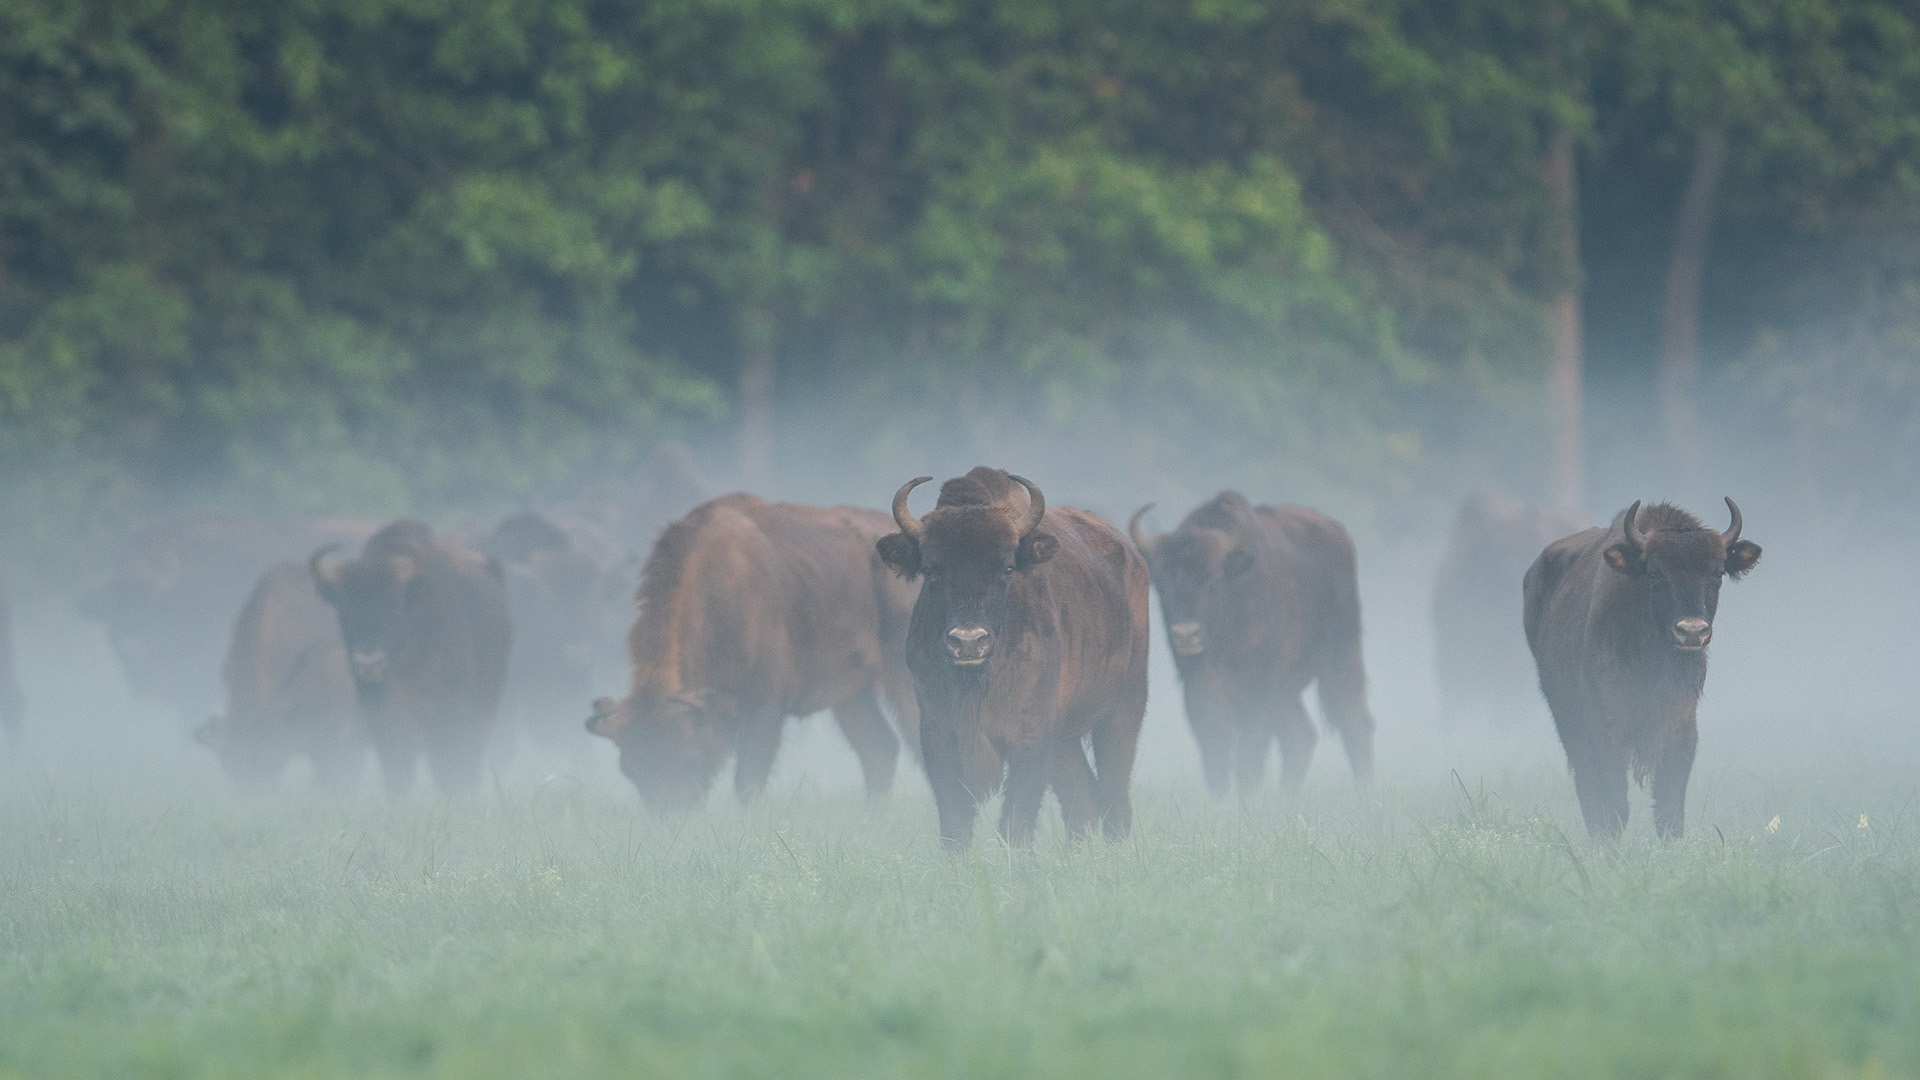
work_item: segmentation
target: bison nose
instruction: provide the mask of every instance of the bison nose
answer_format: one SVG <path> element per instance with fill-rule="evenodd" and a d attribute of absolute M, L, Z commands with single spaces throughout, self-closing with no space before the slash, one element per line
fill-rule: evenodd
<path fill-rule="evenodd" d="M 1170 635 L 1173 647 L 1176 653 L 1183 656 L 1197 655 L 1204 651 L 1205 645 L 1204 629 L 1198 621 L 1184 620 L 1173 624 L 1170 628 Z"/>
<path fill-rule="evenodd" d="M 386 673 L 386 660 L 383 649 L 371 651 L 354 651 L 351 656 L 351 664 L 355 678 L 363 682 L 374 683 L 383 681 Z"/>
<path fill-rule="evenodd" d="M 1707 645 L 1712 635 L 1711 626 L 1707 620 L 1695 616 L 1677 621 L 1672 628 L 1672 635 L 1677 645 L 1684 649 L 1700 649 Z"/>
<path fill-rule="evenodd" d="M 988 629 L 976 626 L 963 626 L 950 629 L 946 635 L 946 647 L 953 663 L 961 665 L 974 665 L 984 663 L 991 650 L 991 638 Z"/>

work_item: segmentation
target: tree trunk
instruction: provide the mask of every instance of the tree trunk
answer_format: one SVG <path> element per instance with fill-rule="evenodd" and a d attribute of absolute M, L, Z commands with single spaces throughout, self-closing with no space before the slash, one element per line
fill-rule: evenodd
<path fill-rule="evenodd" d="M 740 421 L 739 463 L 741 484 L 747 491 L 764 495 L 769 491 L 772 478 L 774 427 L 773 393 L 775 377 L 774 319 L 764 304 L 753 304 L 742 313 L 740 328 L 741 366 L 739 375 Z"/>
<path fill-rule="evenodd" d="M 1712 127 L 1701 134 L 1696 144 L 1688 184 L 1680 208 L 1663 290 L 1661 326 L 1661 368 L 1659 382 L 1670 459 L 1676 480 L 1687 487 L 1699 479 L 1706 460 L 1705 441 L 1693 395 L 1698 381 L 1701 287 L 1713 212 L 1727 157 L 1726 135 L 1723 128 Z"/>
<path fill-rule="evenodd" d="M 1562 508 L 1582 513 L 1585 503 L 1583 448 L 1582 351 L 1583 315 L 1581 291 L 1577 188 L 1572 131 L 1560 128 L 1549 135 L 1544 169 L 1555 210 L 1555 224 L 1551 238 L 1561 284 L 1551 304 L 1552 358 L 1548 381 L 1549 400 L 1554 430 L 1550 477 L 1553 501 Z"/>

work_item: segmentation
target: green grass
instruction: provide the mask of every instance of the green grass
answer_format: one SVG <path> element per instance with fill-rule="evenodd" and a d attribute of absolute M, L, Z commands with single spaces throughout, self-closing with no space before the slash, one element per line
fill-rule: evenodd
<path fill-rule="evenodd" d="M 0 1076 L 1089 1076 L 1920 1076 L 1920 816 L 1911 782 L 1711 775 L 1697 781 L 1693 834 L 1668 846 L 1646 836 L 1645 805 L 1621 846 L 1595 845 L 1579 831 L 1564 773 L 1546 769 L 1486 786 L 1442 776 L 1412 790 L 1388 786 L 1366 807 L 1328 779 L 1300 813 L 1210 803 L 1191 793 L 1143 790 L 1134 840 L 1070 848 L 1054 823 L 1030 853 L 984 843 L 959 858 L 937 850 L 930 803 L 908 794 L 881 806 L 801 790 L 667 824 L 642 814 L 629 791 L 562 780 L 507 788 L 470 800 L 240 802 L 181 789 L 109 794 L 25 779 L 0 796 Z"/>

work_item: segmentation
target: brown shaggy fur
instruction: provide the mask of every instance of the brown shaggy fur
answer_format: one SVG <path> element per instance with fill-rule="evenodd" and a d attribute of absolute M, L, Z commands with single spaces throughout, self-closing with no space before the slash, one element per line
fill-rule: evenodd
<path fill-rule="evenodd" d="M 1586 825 L 1594 835 L 1617 836 L 1628 819 L 1628 774 L 1651 784 L 1657 832 L 1669 838 L 1683 834 L 1685 793 L 1697 744 L 1696 708 L 1708 668 L 1706 646 L 1685 650 L 1676 643 L 1675 628 L 1681 619 L 1704 619 L 1710 634 L 1723 576 L 1741 577 L 1758 562 L 1762 549 L 1748 539 L 1732 543 L 1677 506 L 1658 504 L 1641 509 L 1636 524 L 1646 540 L 1637 552 L 1626 539 L 1621 512 L 1607 529 L 1592 528 L 1549 544 L 1526 573 L 1523 590 L 1525 632 L 1554 721 L 1572 770 Z"/>
<path fill-rule="evenodd" d="M 214 750 L 224 770 L 239 788 L 258 790 L 272 787 L 290 760 L 304 756 L 313 763 L 317 784 L 337 790 L 349 787 L 357 777 L 368 747 L 357 708 L 354 685 L 335 612 L 321 597 L 307 568 L 288 562 L 267 571 L 237 617 L 223 674 L 227 690 L 227 710 L 203 724 L 195 736 Z"/>
<path fill-rule="evenodd" d="M 906 621 L 914 590 L 882 569 L 872 545 L 891 525 L 886 515 L 859 508 L 770 504 L 747 494 L 731 494 L 704 504 L 662 532 L 645 566 L 636 598 L 640 610 L 628 638 L 633 683 L 625 701 L 599 701 L 588 728 L 620 746 L 622 768 L 649 804 L 666 811 L 696 807 L 728 756 L 736 754 L 735 791 L 745 801 L 763 789 L 773 767 L 785 720 L 830 708 L 861 761 L 869 795 L 890 790 L 900 745 L 879 703 L 884 697 L 909 740 L 917 736 L 918 713 L 909 693 L 903 653 Z"/>
<path fill-rule="evenodd" d="M 1355 779 L 1366 784 L 1372 774 L 1374 721 L 1366 702 L 1355 548 L 1344 527 L 1326 515 L 1302 506 L 1253 506 L 1237 491 L 1225 491 L 1193 510 L 1175 531 L 1144 542 L 1181 679 L 1189 723 L 1199 745 L 1207 785 L 1216 796 L 1224 796 L 1233 777 L 1245 797 L 1258 788 L 1273 744 L 1280 744 L 1282 791 L 1292 795 L 1302 784 L 1318 738 L 1301 699 L 1307 685 L 1315 683 L 1328 725 L 1341 736 Z"/>
<path fill-rule="evenodd" d="M 1014 845 L 1030 842 L 1046 790 L 1054 790 L 1070 833 L 1081 835 L 1100 822 L 1109 838 L 1125 837 L 1131 825 L 1130 779 L 1147 693 L 1147 570 L 1144 561 L 1117 531 L 1083 510 L 1049 506 L 1035 531 L 1023 539 L 1014 533 L 1014 520 L 1027 509 L 1025 493 L 1001 470 L 980 467 L 943 485 L 936 508 L 925 516 L 920 541 L 897 532 L 880 540 L 881 556 L 906 578 L 924 577 L 908 633 L 907 658 L 922 711 L 922 748 L 945 843 L 956 848 L 970 842 L 979 803 L 1005 784 L 1000 831 Z M 961 624 L 988 629 L 994 647 L 986 660 L 974 667 L 953 664 L 944 642 L 950 629 Z M 1090 742 L 1091 765 L 1082 740 Z"/>

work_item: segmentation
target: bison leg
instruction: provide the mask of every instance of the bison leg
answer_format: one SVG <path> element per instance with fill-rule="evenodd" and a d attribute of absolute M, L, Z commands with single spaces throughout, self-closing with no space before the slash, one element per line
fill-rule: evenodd
<path fill-rule="evenodd" d="M 1318 739 L 1317 731 L 1300 698 L 1295 694 L 1281 693 L 1277 729 L 1281 760 L 1280 777 L 1282 794 L 1289 799 L 1296 797 L 1302 788 Z"/>
<path fill-rule="evenodd" d="M 922 754 L 928 778 L 935 797 L 943 846 L 950 850 L 965 849 L 971 842 L 977 810 L 976 796 L 968 788 L 963 775 L 963 763 L 956 733 L 944 725 L 930 725 L 923 722 L 921 728 Z"/>
<path fill-rule="evenodd" d="M 1340 735 L 1355 781 L 1363 788 L 1371 784 L 1374 770 L 1373 742 L 1375 723 L 1366 702 L 1365 675 L 1358 637 L 1345 647 L 1319 675 L 1317 691 L 1328 725 Z"/>
<path fill-rule="evenodd" d="M 765 790 L 779 749 L 784 727 L 784 718 L 776 716 L 769 719 L 748 718 L 742 723 L 737 734 L 737 755 L 735 781 L 736 797 L 743 803 L 750 802 Z"/>
<path fill-rule="evenodd" d="M 1189 698 L 1188 719 L 1199 751 L 1203 773 L 1209 793 L 1216 798 L 1225 798 L 1230 791 L 1234 759 L 1235 735 L 1233 727 L 1213 710 L 1196 710 Z"/>
<path fill-rule="evenodd" d="M 1588 744 L 1577 756 L 1570 756 L 1584 821 L 1591 836 L 1613 840 L 1623 832 L 1629 817 L 1627 763 L 1625 753 L 1612 746 Z"/>
<path fill-rule="evenodd" d="M 1273 721 L 1250 710 L 1243 713 L 1235 732 L 1235 785 L 1241 800 L 1251 799 L 1258 793 L 1263 783 L 1266 764 L 1279 731 Z"/>
<path fill-rule="evenodd" d="M 1071 836 L 1078 840 L 1090 832 L 1099 816 L 1094 790 L 1095 777 L 1079 738 L 1069 738 L 1055 746 L 1052 753 L 1052 786 L 1061 807 L 1063 819 Z"/>
<path fill-rule="evenodd" d="M 871 798 L 885 795 L 890 791 L 897 767 L 900 743 L 882 712 L 872 690 L 868 690 L 835 706 L 833 712 L 840 729 L 860 760 L 867 794 Z"/>
<path fill-rule="evenodd" d="M 1043 799 L 1053 772 L 1051 745 L 1044 743 L 1034 749 L 1009 755 L 1000 827 L 1001 836 L 1012 846 L 1023 847 L 1031 845 Z"/>
<path fill-rule="evenodd" d="M 1679 839 L 1684 833 L 1686 791 L 1697 746 L 1697 728 L 1689 722 L 1653 769 L 1652 790 L 1656 831 L 1664 839 Z"/>
<path fill-rule="evenodd" d="M 1135 760 L 1144 704 L 1143 694 L 1136 709 L 1130 705 L 1123 714 L 1095 727 L 1092 735 L 1091 746 L 1097 771 L 1096 798 L 1105 836 L 1110 840 L 1124 839 L 1130 833 L 1132 817 L 1130 794 L 1130 779 Z"/>
<path fill-rule="evenodd" d="M 389 796 L 396 798 L 406 795 L 412 786 L 420 754 L 418 744 L 408 731 L 394 729 L 398 726 L 391 723 L 369 724 L 377 760 L 380 766 L 385 788 Z"/>

